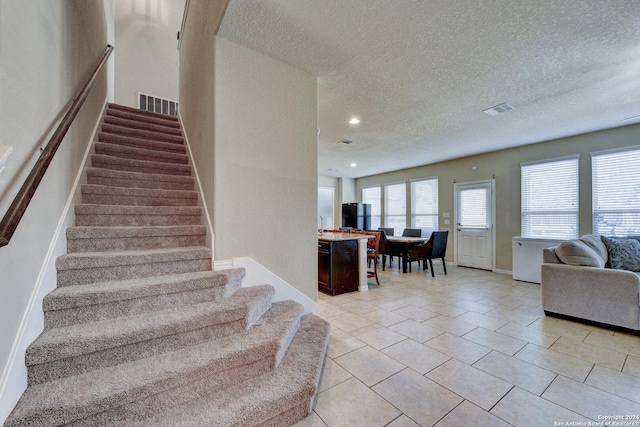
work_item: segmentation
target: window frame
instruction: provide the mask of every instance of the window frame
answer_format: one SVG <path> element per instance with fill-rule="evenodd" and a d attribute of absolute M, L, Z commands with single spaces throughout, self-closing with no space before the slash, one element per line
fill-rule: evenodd
<path fill-rule="evenodd" d="M 383 192 L 382 185 L 374 185 L 370 186 L 362 187 L 361 192 L 361 197 L 362 203 L 371 204 L 371 213 L 370 211 L 371 224 L 370 229 L 376 229 L 382 227 L 383 215 Z M 371 189 L 378 189 L 379 191 L 380 202 L 379 205 L 379 212 L 378 216 L 373 214 L 374 208 L 373 203 L 367 202 L 365 196 L 365 190 L 369 190 Z M 378 228 L 373 226 L 374 222 L 374 218 L 378 218 Z"/>
<path fill-rule="evenodd" d="M 614 149 L 591 152 L 592 198 L 592 233 L 602 235 L 617 236 L 640 235 L 640 191 L 636 185 L 640 185 L 640 175 L 636 172 L 640 166 L 640 146 L 631 146 Z M 628 156 L 632 151 L 638 157 L 631 166 L 615 168 L 616 182 L 602 182 L 606 190 L 599 193 L 600 186 L 598 182 L 600 175 L 597 169 L 597 163 L 605 157 L 614 156 L 624 154 Z M 609 221 L 610 227 L 600 226 L 606 222 L 600 220 L 604 214 L 626 216 L 632 220 L 632 227 L 620 225 L 620 221 L 615 222 Z M 618 202 L 623 201 L 627 204 L 631 201 L 635 202 L 627 207 L 618 206 L 614 209 L 601 209 L 602 204 L 607 203 L 606 196 L 610 196 L 607 204 L 623 204 Z M 620 191 L 612 192 L 611 188 L 626 188 L 621 196 Z M 637 193 L 635 197 L 631 197 L 635 191 Z"/>
<path fill-rule="evenodd" d="M 402 233 L 402 232 L 407 226 L 407 181 L 400 181 L 383 184 L 383 222 L 383 227 L 390 227 L 394 228 L 394 234 Z M 388 201 L 388 197 L 389 193 L 388 188 L 390 187 L 404 185 L 403 208 L 401 209 L 402 213 L 389 213 L 390 204 Z M 403 218 L 402 223 L 403 223 L 402 230 L 400 230 L 396 223 L 389 223 L 390 218 Z"/>
<path fill-rule="evenodd" d="M 521 236 L 532 238 L 565 239 L 577 238 L 579 233 L 579 210 L 580 206 L 579 187 L 580 172 L 579 164 L 580 154 L 521 163 L 521 210 Z M 548 185 L 543 189 L 533 187 L 534 182 L 530 176 L 536 173 L 540 174 L 542 171 L 532 169 L 538 166 L 549 166 L 555 163 L 566 162 L 571 161 L 571 170 L 566 171 L 574 174 L 570 183 L 574 186 L 570 194 L 564 196 L 568 200 L 566 206 L 558 207 L 557 199 L 554 200 L 544 196 L 550 192 L 549 185 L 557 184 L 558 188 L 551 192 L 557 195 L 569 182 L 566 178 L 567 173 L 558 170 L 551 176 L 547 170 L 544 178 L 551 178 Z M 538 204 L 541 199 L 553 204 L 543 209 L 533 209 L 532 205 Z M 547 232 L 535 232 L 535 228 L 539 229 L 543 226 L 556 225 L 556 232 L 551 231 Z M 534 220 L 542 225 L 535 226 Z M 541 192 L 535 195 L 536 190 Z"/>
<path fill-rule="evenodd" d="M 421 228 L 423 231 L 423 235 L 430 235 L 431 231 L 439 231 L 439 176 L 428 177 L 410 180 L 411 204 L 410 210 L 411 220 L 410 219 L 411 228 Z M 435 182 L 435 211 L 432 209 L 430 213 L 426 213 L 416 212 L 416 203 L 417 197 L 415 197 L 415 185 L 424 182 Z M 416 225 L 418 217 L 422 217 L 431 218 L 433 227 L 419 227 Z"/>

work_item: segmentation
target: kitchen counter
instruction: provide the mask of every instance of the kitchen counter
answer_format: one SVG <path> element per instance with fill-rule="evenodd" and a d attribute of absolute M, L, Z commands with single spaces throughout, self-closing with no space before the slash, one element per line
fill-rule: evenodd
<path fill-rule="evenodd" d="M 341 241 L 367 239 L 367 237 L 362 235 L 347 233 L 332 233 L 327 232 L 318 234 L 318 239 L 325 241 Z"/>
<path fill-rule="evenodd" d="M 350 269 L 357 279 L 350 278 L 348 288 L 352 291 L 368 291 L 367 276 L 367 242 L 369 237 L 366 235 L 346 233 L 323 232 L 318 234 L 319 249 L 323 254 L 319 253 L 319 285 L 320 289 L 335 294 L 331 278 L 331 272 L 338 271 L 332 265 L 332 259 L 337 259 L 331 256 L 327 259 L 327 255 L 326 250 L 332 245 L 331 251 L 341 251 L 340 245 L 335 245 L 335 243 L 352 241 L 357 241 L 357 253 L 354 254 L 353 261 L 348 261 L 349 266 L 342 265 L 340 268 L 344 271 Z"/>

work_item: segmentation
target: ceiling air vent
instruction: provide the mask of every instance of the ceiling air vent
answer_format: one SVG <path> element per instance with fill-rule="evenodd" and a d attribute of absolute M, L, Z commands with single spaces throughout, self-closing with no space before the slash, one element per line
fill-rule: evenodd
<path fill-rule="evenodd" d="M 498 105 L 488 109 L 484 110 L 484 113 L 489 114 L 487 115 L 493 116 L 509 111 L 515 109 L 511 104 L 507 103 L 503 103 L 503 104 Z"/>
<path fill-rule="evenodd" d="M 345 139 L 343 139 L 337 142 L 339 144 L 343 144 L 348 145 L 353 143 L 353 141 L 351 140 Z"/>

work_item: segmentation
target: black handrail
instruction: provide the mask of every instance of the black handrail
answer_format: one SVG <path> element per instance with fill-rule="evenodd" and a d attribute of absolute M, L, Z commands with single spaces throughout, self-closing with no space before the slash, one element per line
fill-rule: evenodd
<path fill-rule="evenodd" d="M 9 242 L 35 192 L 63 139 L 87 97 L 90 89 L 99 73 L 114 49 L 112 45 L 108 45 L 103 57 L 98 65 L 90 77 L 76 97 L 59 125 L 42 152 L 39 158 L 14 199 L 7 212 L 0 223 L 0 247 L 6 246 Z"/>

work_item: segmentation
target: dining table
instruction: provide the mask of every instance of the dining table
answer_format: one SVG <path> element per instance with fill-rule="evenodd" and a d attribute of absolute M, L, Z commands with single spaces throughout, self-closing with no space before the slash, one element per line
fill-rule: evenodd
<path fill-rule="evenodd" d="M 409 256 L 408 253 L 410 249 L 416 246 L 423 244 L 430 239 L 427 237 L 420 237 L 398 236 L 388 236 L 387 240 L 393 244 L 400 254 L 402 261 L 402 272 L 407 274 L 407 268 Z"/>

